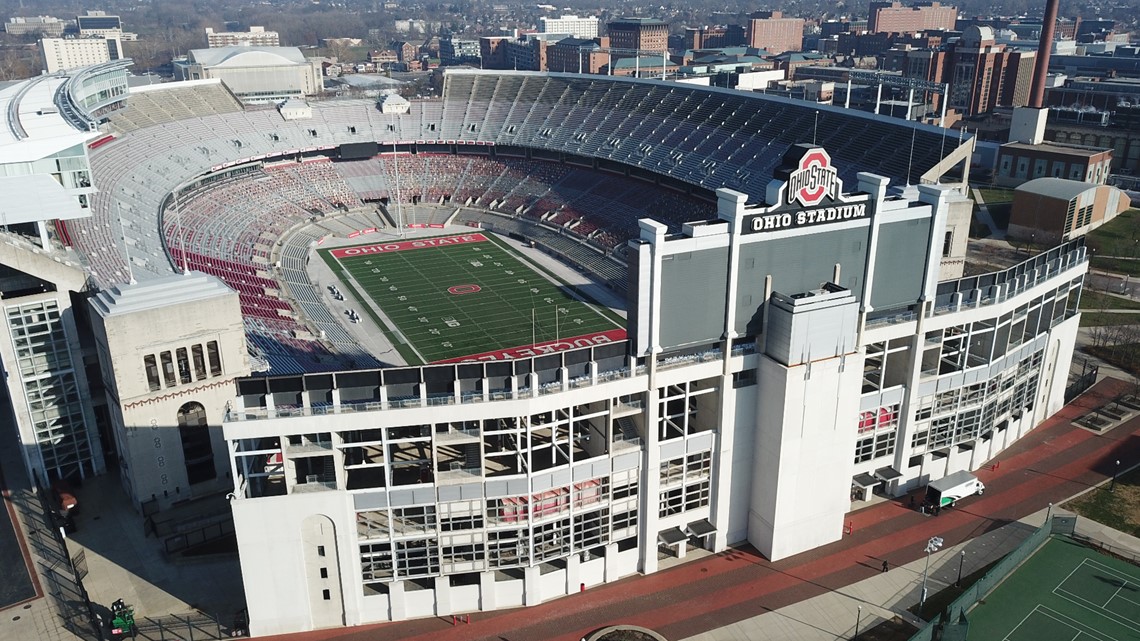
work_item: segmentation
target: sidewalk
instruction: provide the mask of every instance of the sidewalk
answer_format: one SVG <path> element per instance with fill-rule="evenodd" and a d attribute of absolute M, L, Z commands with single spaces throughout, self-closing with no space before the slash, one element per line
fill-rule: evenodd
<path fill-rule="evenodd" d="M 925 624 L 906 609 L 918 604 L 926 560 L 922 558 L 840 589 L 818 596 L 784 608 L 690 637 L 683 641 L 759 641 L 778 638 L 784 641 L 832 641 L 854 638 L 856 623 L 863 632 L 896 616 L 918 627 Z M 1046 510 L 1042 510 L 1018 521 L 958 545 L 946 547 L 931 555 L 927 582 L 928 598 L 957 582 L 960 566 L 963 578 L 999 560 L 1019 545 L 1044 522 Z"/>

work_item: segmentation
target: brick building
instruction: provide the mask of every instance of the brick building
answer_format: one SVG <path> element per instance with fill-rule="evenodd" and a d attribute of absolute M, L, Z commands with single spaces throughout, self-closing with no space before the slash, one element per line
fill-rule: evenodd
<path fill-rule="evenodd" d="M 748 46 L 756 48 L 762 48 L 774 54 L 802 50 L 804 20 L 797 18 L 785 18 L 780 11 L 761 11 L 751 14 L 747 27 L 747 38 Z"/>
<path fill-rule="evenodd" d="M 873 32 L 894 33 L 914 33 L 930 30 L 941 30 L 954 31 L 957 18 L 957 8 L 952 6 L 944 6 L 937 2 L 917 2 L 912 6 L 905 6 L 899 1 L 873 0 L 870 4 L 870 12 L 868 22 L 868 30 Z"/>
<path fill-rule="evenodd" d="M 612 48 L 648 51 L 666 51 L 668 47 L 668 39 L 669 31 L 668 24 L 660 20 L 643 18 L 622 18 L 606 24 Z"/>

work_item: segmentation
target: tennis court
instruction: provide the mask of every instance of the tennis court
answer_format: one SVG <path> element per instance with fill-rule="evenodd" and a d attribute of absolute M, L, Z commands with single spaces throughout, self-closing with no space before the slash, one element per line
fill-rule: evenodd
<path fill-rule="evenodd" d="M 1120 641 L 1140 639 L 1140 568 L 1097 552 L 1069 539 L 1054 536 L 983 601 L 969 613 L 969 640 L 1041 641 Z"/>

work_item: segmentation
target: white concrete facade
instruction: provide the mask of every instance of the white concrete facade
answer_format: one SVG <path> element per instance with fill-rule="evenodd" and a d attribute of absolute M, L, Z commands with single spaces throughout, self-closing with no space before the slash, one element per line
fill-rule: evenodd
<path fill-rule="evenodd" d="M 586 17 L 580 17 L 576 15 L 563 15 L 556 18 L 540 17 L 539 22 L 539 33 L 566 34 L 574 38 L 587 39 L 597 38 L 599 34 L 599 18 L 590 16 Z"/>
<path fill-rule="evenodd" d="M 102 370 L 123 485 L 135 506 L 153 501 L 159 508 L 233 487 L 220 427 L 233 380 L 250 372 L 237 293 L 212 276 L 192 273 L 104 290 L 92 299 L 92 329 Z"/>
<path fill-rule="evenodd" d="M 40 40 L 41 59 L 47 73 L 51 73 L 100 64 L 123 58 L 120 38 L 116 33 L 75 38 L 44 38 Z"/>
<path fill-rule="evenodd" d="M 377 371 L 240 380 L 224 426 L 237 486 L 232 500 L 252 630 L 255 635 L 531 605 L 631 574 L 657 572 L 661 555 L 683 557 L 689 545 L 719 551 L 747 539 L 774 561 L 838 540 L 861 476 L 891 495 L 955 471 L 976 468 L 1061 407 L 1077 323 L 1076 298 L 1086 265 L 1083 245 L 1073 242 L 993 277 L 995 285 L 979 288 L 973 280 L 939 282 L 939 266 L 951 195 L 942 187 L 921 187 L 918 201 L 888 197 L 886 179 L 861 173 L 859 192 L 841 202 L 874 206 L 869 219 L 831 223 L 867 231 L 867 282 L 874 281 L 878 237 L 893 223 L 928 220 L 919 300 L 902 312 L 872 308 L 870 284 L 858 291 L 832 285 L 805 295 L 773 293 L 763 342 L 737 331 L 732 304 L 720 340 L 680 349 L 666 345 L 663 306 L 670 284 L 662 266 L 703 248 L 725 248 L 737 254 L 753 241 L 773 244 L 820 232 L 811 227 L 748 235 L 752 217 L 780 207 L 750 207 L 742 194 L 721 190 L 721 222 L 690 226 L 671 237 L 655 222 L 644 220 L 635 261 L 638 282 L 631 317 L 632 343 L 581 349 L 545 359 Z M 730 269 L 728 292 L 746 287 Z M 946 428 L 947 416 L 974 418 Z M 963 330 L 975 344 L 955 343 Z"/>

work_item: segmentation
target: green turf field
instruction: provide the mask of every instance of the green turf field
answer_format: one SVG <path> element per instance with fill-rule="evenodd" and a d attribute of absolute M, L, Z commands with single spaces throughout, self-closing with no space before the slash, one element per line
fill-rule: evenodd
<path fill-rule="evenodd" d="M 391 323 L 384 323 L 372 309 L 357 309 L 360 314 L 368 313 L 383 326 L 408 363 L 435 362 L 615 330 L 624 330 L 624 321 L 610 310 L 580 301 L 561 285 L 523 263 L 506 245 L 487 232 L 473 232 L 466 235 L 383 242 L 321 250 L 322 256 L 348 287 L 372 301 Z"/>
<path fill-rule="evenodd" d="M 982 602 L 967 614 L 970 640 L 991 641 L 1119 641 L 1140 639 L 1140 568 L 1098 553 L 1067 538 L 1054 537 L 1012 574 Z"/>

